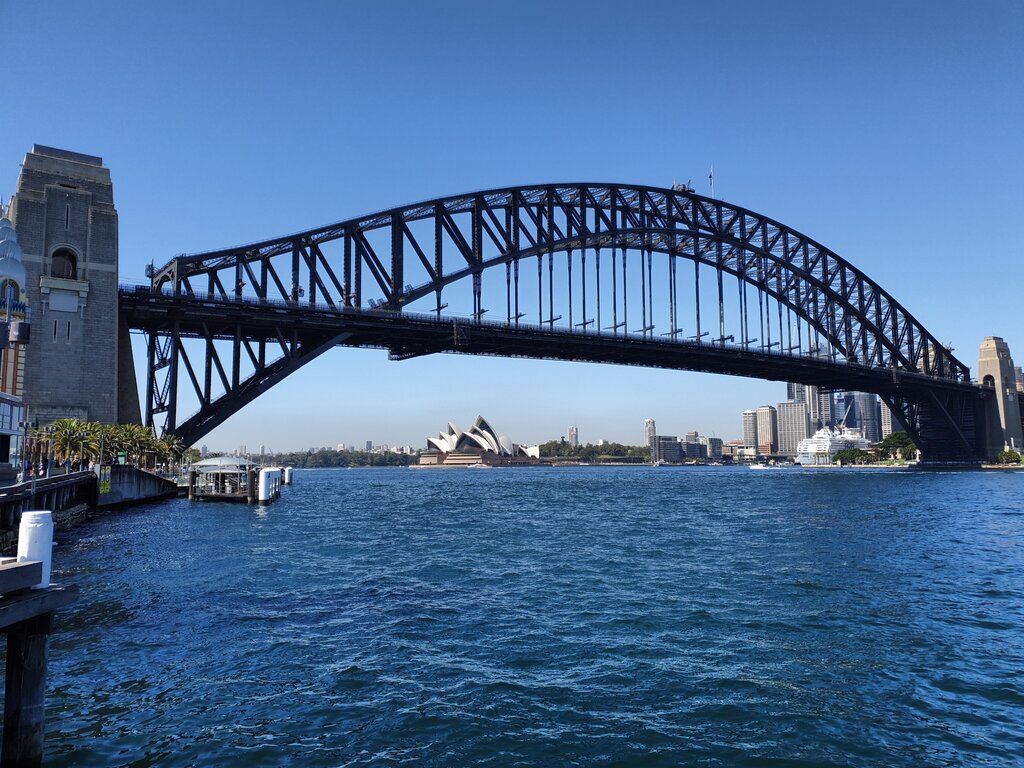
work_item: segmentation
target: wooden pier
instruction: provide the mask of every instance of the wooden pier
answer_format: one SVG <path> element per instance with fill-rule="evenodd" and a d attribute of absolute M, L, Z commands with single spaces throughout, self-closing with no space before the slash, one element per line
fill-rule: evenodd
<path fill-rule="evenodd" d="M 44 704 L 47 664 L 47 650 L 53 612 L 78 600 L 79 592 L 77 585 L 54 585 L 40 589 L 31 589 L 42 580 L 42 563 L 36 561 L 0 562 L 0 628 L 7 636 L 2 750 L 0 754 L 0 768 L 35 768 L 42 765 L 44 726 Z"/>
<path fill-rule="evenodd" d="M 271 502 L 279 497 L 281 486 L 291 481 L 291 469 L 259 467 L 250 461 L 229 457 L 214 457 L 193 464 L 188 476 L 188 497 L 190 501 L 210 500 L 243 502 L 249 504 Z"/>

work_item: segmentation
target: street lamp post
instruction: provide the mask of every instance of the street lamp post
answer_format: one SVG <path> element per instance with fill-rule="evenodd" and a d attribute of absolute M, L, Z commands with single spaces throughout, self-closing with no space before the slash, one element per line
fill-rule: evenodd
<path fill-rule="evenodd" d="M 48 444 L 47 455 L 46 478 L 50 478 L 53 453 L 53 428 L 52 425 L 47 428 L 47 434 Z"/>

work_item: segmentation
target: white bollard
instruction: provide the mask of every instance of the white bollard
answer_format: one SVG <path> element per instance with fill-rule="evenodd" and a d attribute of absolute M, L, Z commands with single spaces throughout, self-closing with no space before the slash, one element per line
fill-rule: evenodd
<path fill-rule="evenodd" d="M 268 469 L 264 468 L 259 471 L 258 486 L 258 501 L 262 503 L 271 501 L 276 498 L 278 491 L 281 474 L 281 469 Z"/>
<path fill-rule="evenodd" d="M 284 469 L 283 482 L 284 485 L 292 485 L 292 477 L 293 467 L 288 467 Z"/>
<path fill-rule="evenodd" d="M 40 561 L 42 565 L 42 580 L 32 588 L 49 588 L 51 571 L 53 538 L 53 528 L 52 513 L 48 511 L 29 511 L 22 514 L 19 530 L 18 549 L 18 561 Z"/>

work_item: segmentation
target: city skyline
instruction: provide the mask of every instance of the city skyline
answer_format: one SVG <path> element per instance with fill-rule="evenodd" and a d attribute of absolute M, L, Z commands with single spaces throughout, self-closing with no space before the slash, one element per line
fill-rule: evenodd
<path fill-rule="evenodd" d="M 986 335 L 1002 335 L 1019 359 L 1024 353 L 1014 280 L 991 280 L 989 275 L 1016 269 L 1020 253 L 1014 226 L 1024 159 L 1012 130 L 1024 117 L 1018 4 L 996 3 L 983 15 L 960 3 L 858 7 L 799 6 L 807 44 L 797 47 L 772 44 L 787 28 L 772 8 L 713 9 L 656 4 L 638 21 L 588 13 L 590 4 L 521 4 L 513 14 L 455 3 L 446 15 L 418 5 L 403 8 L 401 25 L 387 6 L 323 8 L 256 3 L 243 20 L 228 10 L 188 1 L 170 7 L 56 2 L 0 8 L 12 81 L 5 109 L 10 118 L 0 139 L 0 195 L 11 196 L 23 156 L 36 143 L 102 156 L 111 173 L 118 212 L 122 282 L 144 282 L 147 264 L 161 265 L 175 255 L 259 240 L 421 199 L 524 182 L 601 180 L 668 185 L 690 181 L 704 195 L 712 162 L 717 196 L 785 222 L 825 244 L 880 282 L 975 371 L 978 346 Z M 679 434 L 689 429 L 729 439 L 741 435 L 736 416 L 749 404 L 780 403 L 779 382 L 612 366 L 438 355 L 396 363 L 377 350 L 333 350 L 255 401 L 204 438 L 211 445 L 274 443 L 283 448 L 363 441 L 414 445 L 440 421 L 487 412 L 525 444 L 555 438 L 574 422 L 589 436 L 636 445 L 638 422 L 653 416 Z M 560 47 L 569 28 L 595 50 L 615 50 L 623 34 L 643 28 L 653 71 L 679 68 L 677 29 L 716 30 L 726 38 L 694 33 L 687 61 L 694 77 L 677 78 L 668 94 L 661 83 L 638 81 L 610 58 L 590 57 L 589 69 L 561 69 L 567 88 L 536 88 L 552 76 L 542 54 Z M 628 94 L 626 109 L 581 126 L 555 119 L 536 131 L 536 115 L 590 113 L 594 83 Z M 738 82 L 789 98 L 767 103 L 758 123 L 745 122 L 723 83 Z M 72 51 L 86 36 L 92 53 L 70 70 L 35 53 L 37 29 L 46 28 L 51 48 Z M 487 58 L 501 42 L 514 43 L 521 56 L 506 69 L 463 71 L 465 57 Z M 657 100 L 665 123 L 679 128 L 635 143 L 635 115 Z M 420 381 L 501 381 L 501 387 L 422 389 Z M 265 120 L 267 114 L 305 113 L 316 103 L 317 121 Z M 984 251 L 988 270 L 963 269 L 963 254 Z M 452 34 L 462 41 L 461 50 L 439 50 L 427 41 Z M 986 221 L 982 242 L 973 230 L 941 226 L 959 220 Z M 179 40 L 186 31 L 204 39 L 182 58 Z M 247 40 L 274 39 L 280 43 L 256 57 Z M 864 121 L 869 108 L 885 112 L 885 126 Z M 345 47 L 331 44 L 341 28 L 353 31 Z M 175 142 L 154 141 L 176 124 Z M 75 119 L 55 120 L 54 102 Z M 704 104 L 701 120 L 693 120 L 693 103 Z M 181 114 L 203 114 L 202 121 L 180 121 Z M 495 151 L 504 141 L 516 151 Z M 379 99 L 382 84 L 393 96 Z"/>

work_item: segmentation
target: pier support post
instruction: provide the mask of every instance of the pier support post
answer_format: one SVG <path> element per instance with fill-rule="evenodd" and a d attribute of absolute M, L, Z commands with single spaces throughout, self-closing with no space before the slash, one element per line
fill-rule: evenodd
<path fill-rule="evenodd" d="M 48 635 L 51 627 L 51 613 L 45 613 L 7 627 L 7 652 L 4 703 L 4 725 L 0 768 L 35 768 L 42 765 L 44 727 L 44 700 L 46 676 Z"/>

